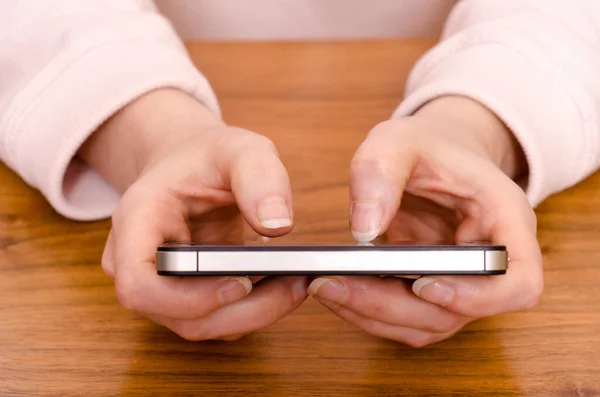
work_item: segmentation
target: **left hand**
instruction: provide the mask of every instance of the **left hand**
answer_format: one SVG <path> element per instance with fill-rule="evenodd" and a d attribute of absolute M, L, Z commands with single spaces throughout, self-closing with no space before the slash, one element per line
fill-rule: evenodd
<path fill-rule="evenodd" d="M 510 132 L 492 113 L 477 103 L 466 98 L 444 97 L 424 106 L 415 116 L 404 119 L 384 122 L 373 129 L 358 150 L 351 165 L 351 223 L 354 235 L 358 241 L 370 241 L 385 233 L 392 240 L 453 240 L 457 242 L 484 240 L 507 246 L 511 262 L 508 274 L 497 276 L 448 276 L 422 277 L 415 281 L 405 278 L 368 276 L 352 277 L 319 277 L 310 284 L 309 291 L 313 297 L 342 318 L 371 334 L 419 347 L 448 338 L 474 319 L 529 308 L 536 304 L 543 290 L 542 258 L 536 235 L 536 217 L 523 191 L 513 180 L 526 174 L 524 156 Z"/>
<path fill-rule="evenodd" d="M 115 187 L 124 192 L 112 216 L 112 225 L 102 259 L 102 268 L 114 281 L 117 298 L 123 306 L 171 330 L 186 340 L 233 340 L 271 325 L 295 310 L 307 297 L 308 277 L 270 277 L 259 282 L 259 277 L 160 277 L 155 270 L 156 247 L 166 242 L 178 241 L 242 243 L 244 222 L 261 236 L 282 236 L 293 229 L 293 211 L 289 177 L 272 143 L 265 137 L 247 130 L 226 125 L 219 117 L 194 98 L 179 90 L 163 88 L 146 93 L 125 106 L 102 125 L 80 148 L 78 155 Z"/>

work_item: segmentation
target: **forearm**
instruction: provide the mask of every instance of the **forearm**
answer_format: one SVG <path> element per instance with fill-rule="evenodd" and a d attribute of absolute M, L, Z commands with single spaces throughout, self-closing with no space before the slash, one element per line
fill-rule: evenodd
<path fill-rule="evenodd" d="M 109 177 L 110 183 L 75 157 L 79 150 L 83 159 L 91 153 L 79 147 L 95 132 L 99 132 L 92 140 L 101 143 L 99 138 L 112 122 L 106 123 L 99 131 L 99 126 L 125 106 L 146 93 L 165 87 L 172 87 L 187 93 L 216 114 L 220 111 L 217 100 L 207 80 L 195 66 L 168 20 L 158 13 L 151 1 L 125 0 L 121 1 L 99 0 L 91 2 L 68 0 L 57 2 L 32 0 L 25 2 L 0 2 L 0 37 L 4 37 L 2 56 L 15 62 L 0 66 L 0 159 L 22 177 L 24 181 L 41 192 L 56 211 L 70 219 L 93 220 L 108 217 L 120 198 L 120 193 L 110 184 L 124 188 L 134 173 L 123 158 L 133 155 L 131 141 L 120 148 L 113 144 L 103 152 L 109 155 L 103 159 L 99 156 L 86 159 L 96 164 L 111 161 L 111 166 L 99 166 L 104 176 L 115 174 L 107 170 L 114 164 L 129 174 L 129 178 Z M 159 109 L 152 109 L 143 115 L 151 120 Z M 18 32 L 19 40 L 10 40 Z M 124 132 L 135 134 L 142 129 Z"/>
<path fill-rule="evenodd" d="M 222 120 L 196 100 L 185 93 L 174 89 L 158 89 L 142 96 L 125 107 L 108 120 L 83 144 L 78 152 L 78 156 L 98 172 L 119 191 L 123 192 L 135 181 L 151 158 L 166 150 L 172 145 L 188 136 L 198 134 L 208 129 L 224 125 Z"/>
<path fill-rule="evenodd" d="M 526 158 L 526 173 L 519 180 L 530 202 L 534 207 L 549 196 L 579 182 L 600 167 L 600 150 L 598 128 L 600 117 L 598 110 L 600 85 L 594 65 L 599 60 L 600 36 L 594 26 L 594 21 L 600 21 L 600 7 L 596 0 L 583 0 L 576 2 L 560 2 L 507 0 L 486 2 L 474 0 L 464 0 L 456 5 L 447 22 L 439 44 L 418 61 L 408 80 L 404 100 L 391 117 L 407 117 L 444 96 L 458 96 L 467 97 L 491 110 L 510 130 L 519 143 Z M 514 174 L 511 158 L 497 159 L 507 174 Z M 504 149 L 505 154 L 514 152 Z"/>

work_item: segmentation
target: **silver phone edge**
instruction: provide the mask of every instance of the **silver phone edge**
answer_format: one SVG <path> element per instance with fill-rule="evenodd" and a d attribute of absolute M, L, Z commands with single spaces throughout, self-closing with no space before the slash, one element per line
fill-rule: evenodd
<path fill-rule="evenodd" d="M 166 274 L 170 273 L 177 274 L 177 273 L 194 274 L 235 273 L 237 274 L 245 270 L 232 270 L 228 268 L 224 268 L 214 267 L 205 271 L 199 269 L 199 253 L 195 251 L 157 251 L 156 256 L 156 270 L 160 273 Z M 509 261 L 507 251 L 503 250 L 482 250 L 481 268 L 476 270 L 472 269 L 464 269 L 458 264 L 454 269 L 443 268 L 426 270 L 428 273 L 435 272 L 471 273 L 476 272 L 486 272 L 495 273 L 507 271 Z M 284 273 L 288 272 L 293 273 L 304 270 L 300 269 L 292 270 L 273 267 L 267 270 L 263 269 L 244 269 L 250 273 L 261 272 L 277 272 Z M 394 272 L 389 269 L 384 270 L 373 268 L 355 268 L 347 270 L 351 272 L 386 273 Z M 409 269 L 398 269 L 398 274 L 417 273 L 422 272 L 422 269 L 415 268 Z M 320 272 L 328 272 L 335 273 L 340 270 L 323 268 L 318 270 Z M 286 255 L 286 253 L 275 253 L 281 255 Z M 219 253 L 212 253 L 212 255 L 219 255 Z M 435 251 L 427 251 L 424 253 L 431 252 Z"/>

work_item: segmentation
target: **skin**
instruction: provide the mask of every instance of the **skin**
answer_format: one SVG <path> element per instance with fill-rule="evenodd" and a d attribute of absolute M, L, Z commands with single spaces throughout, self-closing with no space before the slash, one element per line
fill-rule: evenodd
<path fill-rule="evenodd" d="M 351 179 L 351 224 L 357 240 L 370 240 L 384 233 L 391 240 L 453 240 L 457 242 L 484 240 L 507 246 L 510 257 L 510 269 L 506 275 L 498 277 L 465 276 L 423 277 L 416 280 L 373 277 L 341 277 L 319 278 L 311 283 L 308 292 L 337 315 L 371 334 L 419 347 L 446 339 L 475 319 L 507 312 L 525 310 L 537 304 L 543 289 L 542 257 L 536 237 L 536 219 L 523 191 L 514 181 L 521 181 L 526 173 L 524 155 L 508 130 L 488 109 L 466 98 L 444 97 L 430 103 L 410 118 L 385 122 L 375 127 L 358 149 L 350 167 Z"/>
<path fill-rule="evenodd" d="M 263 236 L 277 236 L 291 231 L 293 222 L 292 204 L 289 179 L 273 145 L 268 139 L 246 130 L 227 126 L 195 100 L 178 91 L 163 89 L 145 95 L 123 109 L 98 130 L 81 148 L 78 154 L 124 194 L 112 217 L 112 226 L 102 258 L 102 266 L 105 272 L 114 279 L 117 296 L 122 305 L 168 328 L 188 340 L 232 339 L 268 326 L 297 308 L 307 297 L 308 278 L 304 277 L 286 277 L 265 279 L 231 278 L 173 278 L 156 276 L 154 259 L 156 247 L 167 241 L 241 241 L 244 220 Z"/>
<path fill-rule="evenodd" d="M 370 241 L 376 238 L 433 240 L 452 239 L 458 241 L 487 240 L 508 246 L 511 261 L 508 275 L 497 277 L 425 277 L 418 279 L 382 277 L 323 277 L 310 280 L 305 277 L 185 279 L 156 276 L 154 263 L 155 247 L 167 241 L 241 241 L 244 221 L 259 234 L 273 238 L 290 232 L 294 225 L 290 181 L 272 143 L 261 135 L 227 125 L 192 98 L 176 90 L 160 89 L 140 97 L 111 118 L 84 144 L 78 154 L 124 194 L 114 214 L 102 261 L 103 270 L 114 279 L 118 299 L 123 306 L 167 327 L 187 340 L 234 339 L 268 326 L 295 310 L 310 295 L 337 315 L 368 333 L 418 347 L 446 339 L 474 319 L 511 311 L 524 310 L 536 304 L 543 290 L 541 253 L 537 243 L 535 215 L 518 183 L 527 173 L 525 158 L 509 130 L 489 110 L 472 100 L 460 97 L 443 97 L 430 102 L 409 118 L 383 122 L 373 129 L 358 149 L 350 166 L 350 225 L 357 241 Z"/>

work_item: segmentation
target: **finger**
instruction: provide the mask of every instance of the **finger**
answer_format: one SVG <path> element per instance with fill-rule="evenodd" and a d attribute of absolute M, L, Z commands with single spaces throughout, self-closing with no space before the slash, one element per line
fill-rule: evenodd
<path fill-rule="evenodd" d="M 244 299 L 222 308 L 203 318 L 183 321 L 176 319 L 164 319 L 162 323 L 185 339 L 197 341 L 228 338 L 234 335 L 242 335 L 259 330 L 273 324 L 300 306 L 307 296 L 306 290 L 308 282 L 307 277 L 276 277 L 266 279 L 254 288 L 251 294 Z"/>
<path fill-rule="evenodd" d="M 477 197 L 476 202 L 486 204 L 465 210 L 467 216 L 459 228 L 457 238 L 458 242 L 483 236 L 497 244 L 506 245 L 510 259 L 510 265 L 506 274 L 486 277 L 472 276 L 423 277 L 413 284 L 414 293 L 427 301 L 443 306 L 456 313 L 474 317 L 492 316 L 501 313 L 529 309 L 537 304 L 543 291 L 543 280 L 542 257 L 536 237 L 535 216 L 522 191 L 510 181 L 495 180 L 495 186 L 485 186 L 485 182 L 480 182 L 483 186 L 482 190 L 484 197 Z"/>
<path fill-rule="evenodd" d="M 370 318 L 362 315 L 336 303 L 317 298 L 315 299 L 341 318 L 360 329 L 372 335 L 383 338 L 396 341 L 417 348 L 426 346 L 446 339 L 454 335 L 460 328 L 459 326 L 452 330 L 444 333 L 439 333 L 408 327 L 399 326 Z M 465 323 L 460 326 L 466 325 L 467 319 Z"/>
<path fill-rule="evenodd" d="M 409 152 L 408 158 L 418 156 L 419 163 L 408 186 L 399 178 L 401 188 L 430 199 L 441 206 L 456 208 L 461 222 L 456 234 L 457 242 L 473 239 L 488 240 L 507 246 L 511 260 L 511 267 L 507 275 L 498 277 L 448 277 L 434 278 L 424 277 L 413 285 L 414 292 L 422 298 L 468 317 L 480 317 L 529 308 L 536 304 L 543 290 L 543 279 L 541 255 L 535 235 L 535 216 L 522 190 L 492 163 L 457 147 L 451 147 L 451 143 L 432 140 L 415 141 L 414 135 L 403 134 L 397 122 L 388 128 L 385 124 L 372 132 L 365 142 L 364 148 L 376 146 L 382 152 L 381 170 L 393 163 L 395 153 Z M 390 148 L 391 154 L 382 148 L 386 145 Z M 393 171 L 380 173 L 394 176 Z M 395 178 L 383 178 L 381 183 Z M 373 142 L 379 145 L 368 146 Z"/>
<path fill-rule="evenodd" d="M 238 301 L 247 296 L 253 287 L 251 281 L 244 277 L 209 277 L 195 280 L 165 277 L 163 281 L 160 277 L 140 277 L 135 281 L 125 281 L 134 278 L 120 275 L 116 280 L 117 295 L 121 304 L 126 308 L 142 314 L 165 315 L 180 319 L 193 319 L 205 316 L 227 305 Z"/>
<path fill-rule="evenodd" d="M 390 131 L 391 126 L 383 122 L 373 129 L 357 151 L 351 162 L 350 171 L 350 219 L 352 232 L 355 239 L 360 242 L 367 242 L 371 241 L 381 234 L 386 229 L 398 210 L 404 188 L 416 164 L 417 159 L 414 150 L 405 144 L 401 144 L 399 139 Z"/>
<path fill-rule="evenodd" d="M 424 301 L 413 294 L 410 288 L 410 282 L 396 278 L 358 277 L 321 277 L 314 280 L 309 287 L 309 294 L 336 303 L 364 317 L 398 326 L 413 328 L 434 332 L 445 332 L 456 327 L 457 323 L 463 321 L 461 317 L 439 306 Z"/>
<path fill-rule="evenodd" d="M 127 192 L 113 217 L 113 225 L 115 269 L 115 287 L 119 301 L 125 308 L 146 314 L 154 314 L 180 318 L 197 318 L 206 315 L 219 308 L 243 298 L 252 290 L 252 283 L 247 278 L 241 277 L 227 278 L 207 277 L 195 278 L 163 277 L 157 276 L 155 261 L 156 247 L 166 241 L 189 241 L 190 233 L 180 202 L 161 191 L 157 192 L 140 185 Z"/>
<path fill-rule="evenodd" d="M 114 233 L 111 227 L 107 240 L 104 251 L 102 256 L 101 261 L 102 268 L 106 275 L 114 279 L 114 266 L 115 268 L 114 259 Z"/>
<path fill-rule="evenodd" d="M 148 314 L 143 315 L 148 319 L 155 323 L 168 329 L 181 337 L 188 340 L 193 340 L 189 338 L 185 338 L 182 334 L 181 336 L 176 330 L 182 328 L 182 323 L 190 320 L 181 320 L 168 317 L 160 315 Z M 250 334 L 250 333 L 224 335 L 212 340 L 229 341 L 235 341 L 240 339 Z"/>
<path fill-rule="evenodd" d="M 276 150 L 271 142 L 266 138 L 253 134 L 243 138 L 242 142 L 237 145 L 229 145 L 221 161 L 221 168 L 230 179 L 231 188 L 236 198 L 237 203 L 249 224 L 257 233 L 267 236 L 278 236 L 290 231 L 293 224 L 292 198 L 289 177 L 285 168 L 279 158 Z"/>
<path fill-rule="evenodd" d="M 479 317 L 492 316 L 500 313 L 530 309 L 537 304 L 543 292 L 543 278 L 542 261 L 535 249 L 536 241 L 523 235 L 522 240 L 515 244 L 522 244 L 523 248 L 508 242 L 509 254 L 514 253 L 511 257 L 510 266 L 505 275 L 485 276 L 435 276 L 423 277 L 413 283 L 413 290 L 416 295 L 429 302 L 437 304 L 457 313 L 468 316 Z M 496 239 L 500 244 L 504 240 Z M 512 251 L 509 247 L 516 247 Z"/>

